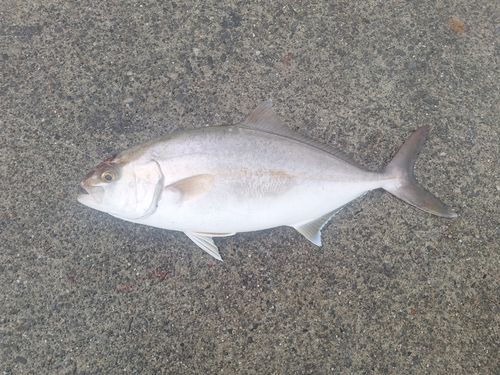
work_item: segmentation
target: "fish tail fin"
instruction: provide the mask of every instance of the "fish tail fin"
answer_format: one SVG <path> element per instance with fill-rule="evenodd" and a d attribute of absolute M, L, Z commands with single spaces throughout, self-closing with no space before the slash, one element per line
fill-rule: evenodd
<path fill-rule="evenodd" d="M 396 182 L 383 187 L 387 191 L 404 201 L 424 211 L 438 216 L 452 218 L 458 215 L 447 208 L 445 204 L 439 199 L 423 188 L 415 179 L 413 173 L 415 161 L 424 143 L 429 130 L 429 126 L 422 126 L 411 135 L 384 170 L 384 174 L 395 177 Z"/>

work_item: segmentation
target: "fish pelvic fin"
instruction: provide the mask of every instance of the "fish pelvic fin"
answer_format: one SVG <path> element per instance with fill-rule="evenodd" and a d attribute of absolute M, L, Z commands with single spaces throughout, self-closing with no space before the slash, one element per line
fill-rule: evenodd
<path fill-rule="evenodd" d="M 413 175 L 414 165 L 418 155 L 422 148 L 429 130 L 429 126 L 422 126 L 411 135 L 384 170 L 384 174 L 394 177 L 397 182 L 382 187 L 387 191 L 404 201 L 426 212 L 442 217 L 452 218 L 458 215 L 450 210 L 442 201 L 426 190 L 417 182 Z"/>

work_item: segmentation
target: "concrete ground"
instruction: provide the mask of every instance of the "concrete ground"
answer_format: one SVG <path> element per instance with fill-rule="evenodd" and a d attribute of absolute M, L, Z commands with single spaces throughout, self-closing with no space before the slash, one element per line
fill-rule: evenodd
<path fill-rule="evenodd" d="M 0 6 L 0 135 L 0 374 L 381 374 L 499 374 L 500 316 L 500 89 L 500 3 L 496 1 L 234 1 L 32 1 L 4 0 Z M 273 98 L 275 109 L 288 126 L 325 143 L 337 145 L 369 169 L 382 170 L 411 132 L 424 123 L 433 128 L 416 166 L 417 179 L 458 213 L 456 220 L 427 215 L 382 191 L 374 191 L 346 207 L 323 229 L 323 247 L 317 248 L 289 227 L 216 239 L 224 262 L 217 262 L 197 248 L 184 234 L 131 224 L 85 207 L 76 201 L 77 186 L 86 173 L 107 156 L 137 143 L 177 130 L 235 123 L 266 98 Z"/>

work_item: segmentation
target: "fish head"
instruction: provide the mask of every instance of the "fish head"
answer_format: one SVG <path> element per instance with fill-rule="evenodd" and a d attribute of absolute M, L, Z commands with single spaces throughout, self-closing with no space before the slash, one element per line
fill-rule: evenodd
<path fill-rule="evenodd" d="M 83 190 L 76 198 L 79 202 L 89 207 L 123 219 L 135 220 L 147 217 L 155 211 L 163 189 L 163 175 L 159 166 L 154 160 L 131 160 L 115 155 L 105 160 L 88 173 L 80 185 Z"/>

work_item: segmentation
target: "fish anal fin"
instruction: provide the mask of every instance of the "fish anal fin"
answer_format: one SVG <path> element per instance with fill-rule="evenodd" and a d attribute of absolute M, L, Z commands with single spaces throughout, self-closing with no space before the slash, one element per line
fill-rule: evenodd
<path fill-rule="evenodd" d="M 294 228 L 306 238 L 314 244 L 318 246 L 322 246 L 321 239 L 321 232 L 322 228 L 326 225 L 331 218 L 341 210 L 339 209 L 317 218 L 310 221 L 300 223 L 292 226 Z"/>
<path fill-rule="evenodd" d="M 183 203 L 189 201 L 199 199 L 205 195 L 209 191 L 213 184 L 216 176 L 209 174 L 201 174 L 185 178 L 165 187 L 165 190 L 178 196 L 179 201 Z"/>
<path fill-rule="evenodd" d="M 222 261 L 222 259 L 218 251 L 217 247 L 214 243 L 212 237 L 203 233 L 189 232 L 184 232 L 196 245 L 216 259 Z"/>

